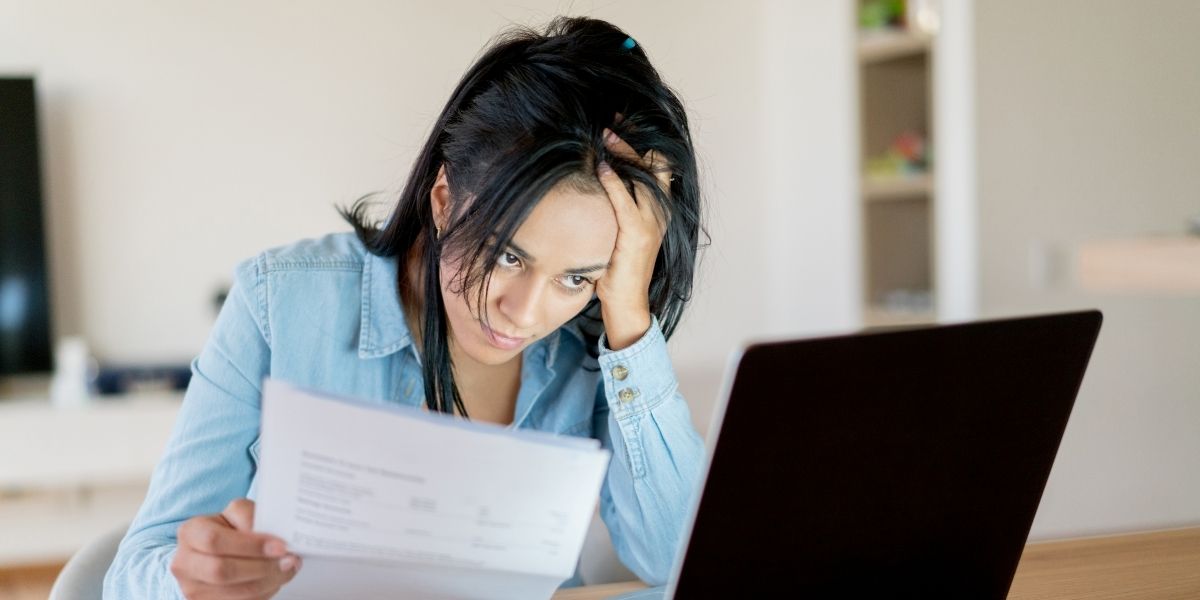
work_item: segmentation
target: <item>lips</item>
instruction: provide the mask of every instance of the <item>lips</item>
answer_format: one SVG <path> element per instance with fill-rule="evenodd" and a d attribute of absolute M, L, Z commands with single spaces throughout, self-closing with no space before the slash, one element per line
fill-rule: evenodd
<path fill-rule="evenodd" d="M 495 346 L 502 349 L 509 350 L 519 347 L 528 338 L 520 338 L 505 336 L 494 331 L 481 323 L 481 327 L 489 341 Z"/>

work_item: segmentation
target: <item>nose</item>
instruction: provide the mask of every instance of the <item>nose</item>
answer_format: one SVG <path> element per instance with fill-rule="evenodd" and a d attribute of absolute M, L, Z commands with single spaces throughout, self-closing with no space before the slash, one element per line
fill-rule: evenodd
<path fill-rule="evenodd" d="M 536 328 L 539 319 L 538 315 L 541 298 L 545 291 L 546 283 L 538 281 L 535 277 L 523 276 L 511 281 L 505 287 L 498 302 L 498 308 L 516 330 L 505 333 L 528 335 Z"/>

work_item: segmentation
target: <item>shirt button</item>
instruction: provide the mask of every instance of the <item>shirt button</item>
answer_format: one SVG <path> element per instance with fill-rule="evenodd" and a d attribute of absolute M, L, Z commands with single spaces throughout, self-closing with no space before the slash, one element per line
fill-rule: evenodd
<path fill-rule="evenodd" d="M 611 370 L 611 374 L 616 380 L 621 381 L 625 380 L 628 374 L 628 369 L 622 365 L 618 365 Z"/>
<path fill-rule="evenodd" d="M 621 401 L 626 403 L 632 400 L 636 396 L 633 390 L 629 388 L 624 388 L 618 392 L 618 396 Z"/>

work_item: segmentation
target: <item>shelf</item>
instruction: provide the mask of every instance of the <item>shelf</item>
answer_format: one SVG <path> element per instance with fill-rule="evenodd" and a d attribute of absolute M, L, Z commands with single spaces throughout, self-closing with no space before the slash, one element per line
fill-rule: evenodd
<path fill-rule="evenodd" d="M 1134 239 L 1090 242 L 1081 245 L 1078 251 L 1077 275 L 1079 283 L 1085 288 L 1098 291 L 1114 291 L 1200 294 L 1200 236 L 1186 236 L 1180 235 Z"/>
<path fill-rule="evenodd" d="M 884 176 L 864 176 L 862 183 L 862 196 L 868 202 L 878 202 L 927 198 L 933 193 L 933 180 L 930 173 L 925 174 Z"/>
<path fill-rule="evenodd" d="M 47 398 L 7 399 L 0 402 L 0 455 L 7 459 L 0 461 L 0 489 L 69 489 L 79 486 L 119 485 L 148 479 L 164 447 L 180 407 L 182 393 L 158 393 L 133 394 L 116 399 L 98 399 L 85 406 L 66 408 L 54 407 Z"/>
<path fill-rule="evenodd" d="M 869 305 L 864 310 L 864 325 L 868 327 L 877 327 L 907 325 L 932 324 L 936 322 L 936 315 L 931 311 L 905 311 L 893 310 L 877 305 Z"/>
<path fill-rule="evenodd" d="M 857 53 L 860 64 L 873 64 L 901 58 L 915 56 L 927 53 L 931 47 L 932 36 L 896 29 L 884 29 L 880 30 L 860 30 L 857 45 Z"/>

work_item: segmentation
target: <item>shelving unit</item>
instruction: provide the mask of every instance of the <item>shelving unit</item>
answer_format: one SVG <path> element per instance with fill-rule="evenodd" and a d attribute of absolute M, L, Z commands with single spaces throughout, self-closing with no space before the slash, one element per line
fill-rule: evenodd
<path fill-rule="evenodd" d="M 867 169 L 871 158 L 883 155 L 900 135 L 917 134 L 930 144 L 934 133 L 932 99 L 934 37 L 925 33 L 898 29 L 860 30 L 856 52 L 859 64 L 861 189 L 863 279 L 862 319 L 865 326 L 883 326 L 924 323 L 935 320 L 934 205 L 936 194 L 935 178 L 932 169 L 877 173 Z"/>

